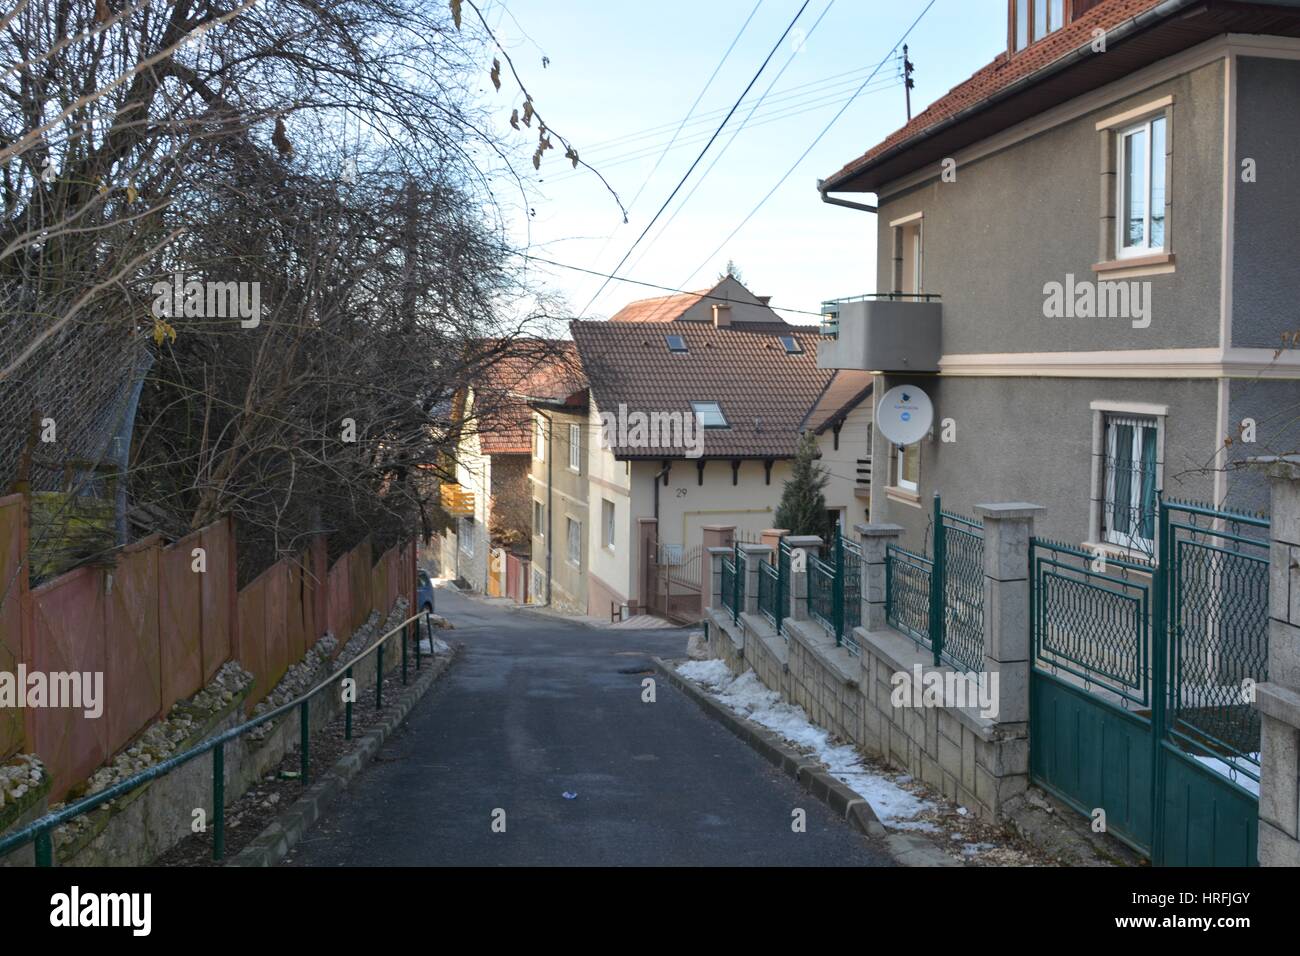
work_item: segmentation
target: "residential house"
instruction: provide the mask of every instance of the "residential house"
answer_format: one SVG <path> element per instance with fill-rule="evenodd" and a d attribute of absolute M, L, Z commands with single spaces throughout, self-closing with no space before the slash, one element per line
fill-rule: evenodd
<path fill-rule="evenodd" d="M 817 437 L 821 466 L 828 477 L 824 493 L 828 510 L 842 534 L 850 535 L 855 524 L 869 521 L 871 516 L 871 491 L 873 416 L 873 376 L 867 370 L 837 370 L 803 420 L 802 429 L 812 431 Z"/>
<path fill-rule="evenodd" d="M 874 372 L 876 400 L 899 383 L 924 389 L 934 404 L 934 427 L 921 443 L 900 449 L 873 435 L 872 518 L 902 524 L 917 545 L 927 536 L 932 495 L 942 492 L 944 507 L 968 513 L 982 501 L 1032 501 L 1046 506 L 1038 532 L 1106 553 L 1152 555 L 1157 492 L 1253 511 L 1267 506 L 1264 480 L 1234 464 L 1249 456 L 1295 451 L 1300 431 L 1300 349 L 1296 348 L 1300 195 L 1295 185 L 1300 140 L 1300 11 L 1295 4 L 1158 0 L 1009 0 L 1007 50 L 895 132 L 819 184 L 820 192 L 876 195 L 876 294 L 830 304 L 820 357 L 823 367 Z"/>
<path fill-rule="evenodd" d="M 473 496 L 474 514 L 455 517 L 456 525 L 442 538 L 441 573 L 459 580 L 474 590 L 489 591 L 489 576 L 504 574 L 500 558 L 507 551 L 526 557 L 531 543 L 532 501 L 530 482 L 532 447 L 532 411 L 528 402 L 535 397 L 566 393 L 566 383 L 576 376 L 571 343 L 539 339 L 502 343 L 484 358 L 482 374 L 458 396 L 455 405 L 460 426 L 454 465 L 458 485 Z"/>
<path fill-rule="evenodd" d="M 752 541 L 771 525 L 798 441 L 801 421 L 832 375 L 816 368 L 816 331 L 790 325 L 731 276 L 709 290 L 635 302 L 606 322 L 574 321 L 570 330 L 590 386 L 586 448 L 588 499 L 586 576 L 589 614 L 656 611 L 692 620 L 700 612 L 701 546 L 706 527 L 731 527 Z"/>
<path fill-rule="evenodd" d="M 532 603 L 546 604 L 560 610 L 584 614 L 588 611 L 587 570 L 589 546 L 589 467 L 590 417 L 588 391 L 583 389 L 561 399 L 533 401 L 532 455 L 529 479 L 531 502 Z"/>

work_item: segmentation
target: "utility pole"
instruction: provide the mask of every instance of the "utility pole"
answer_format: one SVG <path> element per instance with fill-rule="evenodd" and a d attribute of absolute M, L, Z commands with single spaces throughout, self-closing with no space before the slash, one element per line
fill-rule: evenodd
<path fill-rule="evenodd" d="M 908 57 L 908 45 L 903 45 L 903 65 L 907 120 L 910 122 L 912 115 L 910 96 L 911 91 L 914 86 L 914 81 L 911 76 L 914 70 L 914 65 Z"/>

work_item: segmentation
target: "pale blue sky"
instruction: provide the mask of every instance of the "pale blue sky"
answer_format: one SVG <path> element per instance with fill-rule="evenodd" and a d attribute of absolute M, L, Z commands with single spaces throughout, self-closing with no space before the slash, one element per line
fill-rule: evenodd
<path fill-rule="evenodd" d="M 742 107 L 620 274 L 636 279 L 688 289 L 706 287 L 731 257 L 754 293 L 772 295 L 774 305 L 816 311 L 822 300 L 873 290 L 874 215 L 820 204 L 814 184 L 905 123 L 905 107 L 899 62 L 890 61 L 754 218 L 715 256 L 712 252 L 780 179 L 924 8 L 927 0 L 835 0 L 815 31 L 811 28 L 829 0 L 811 0 L 793 35 L 782 45 Z M 605 272 L 611 271 L 679 180 L 785 28 L 802 0 L 764 0 L 685 128 L 651 177 L 655 162 L 752 10 L 757 0 L 656 0 L 488 0 L 482 8 L 515 60 L 543 116 L 609 179 L 627 205 L 646 183 L 623 226 L 616 205 L 592 173 L 573 172 L 558 150 L 547 154 L 533 199 L 532 240 L 537 255 Z M 993 58 L 1005 46 L 1006 0 L 938 0 L 907 40 L 916 66 L 913 111 L 917 112 Z M 601 283 L 599 279 L 545 266 L 549 287 L 565 295 L 574 315 L 583 309 Z M 753 117 L 663 235 L 661 228 L 786 61 L 790 64 Z M 606 317 L 626 302 L 654 292 L 613 281 L 585 315 Z M 519 100 L 507 77 L 499 94 L 487 84 L 484 98 L 504 120 Z M 515 133 L 503 124 L 504 131 L 529 149 L 536 133 Z M 509 210 L 522 241 L 523 214 L 516 206 Z M 815 317 L 789 314 L 791 321 L 814 322 Z"/>

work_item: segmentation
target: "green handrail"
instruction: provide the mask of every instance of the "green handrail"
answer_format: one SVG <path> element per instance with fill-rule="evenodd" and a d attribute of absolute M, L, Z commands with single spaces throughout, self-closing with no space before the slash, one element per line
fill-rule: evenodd
<path fill-rule="evenodd" d="M 35 843 L 36 866 L 53 867 L 52 830 L 59 826 L 164 775 L 206 753 L 213 752 L 214 839 L 213 858 L 220 861 L 224 854 L 224 744 L 233 740 L 295 708 L 299 710 L 301 725 L 301 778 L 304 788 L 308 783 L 309 761 L 308 741 L 310 729 L 308 701 L 343 678 L 350 678 L 353 666 L 372 653 L 378 652 L 376 708 L 382 707 L 382 649 L 389 638 L 400 632 L 405 646 L 411 625 L 426 615 L 421 611 L 398 624 L 316 686 L 302 695 L 111 786 L 37 819 L 21 829 L 0 839 L 0 858 L 31 841 Z M 351 720 L 352 706 L 350 700 L 346 705 L 347 738 L 351 740 Z M 415 623 L 416 641 L 420 640 L 418 623 Z M 432 637 L 432 629 L 426 620 L 426 630 Z"/>

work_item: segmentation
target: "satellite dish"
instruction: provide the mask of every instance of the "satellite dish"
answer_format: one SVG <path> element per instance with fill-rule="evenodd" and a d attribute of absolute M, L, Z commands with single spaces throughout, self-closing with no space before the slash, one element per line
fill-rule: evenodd
<path fill-rule="evenodd" d="M 924 391 L 914 386 L 898 386 L 887 391 L 875 404 L 876 427 L 894 445 L 910 445 L 918 443 L 930 430 L 933 419 L 933 409 L 931 401 Z"/>

